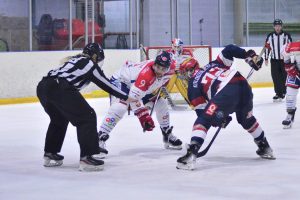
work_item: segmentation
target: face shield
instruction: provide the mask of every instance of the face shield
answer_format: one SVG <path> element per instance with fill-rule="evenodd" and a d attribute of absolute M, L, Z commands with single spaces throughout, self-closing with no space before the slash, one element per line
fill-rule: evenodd
<path fill-rule="evenodd" d="M 160 77 L 167 73 L 167 71 L 168 73 L 170 69 L 170 65 L 169 67 L 165 67 L 157 64 L 154 64 L 153 67 L 155 74 L 159 77 Z"/>

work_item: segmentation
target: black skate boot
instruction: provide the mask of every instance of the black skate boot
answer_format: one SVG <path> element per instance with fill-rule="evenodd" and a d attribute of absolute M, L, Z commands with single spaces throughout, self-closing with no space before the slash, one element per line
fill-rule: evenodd
<path fill-rule="evenodd" d="M 287 112 L 288 114 L 285 120 L 282 121 L 282 123 L 284 127 L 282 128 L 287 129 L 291 128 L 294 121 L 295 114 L 296 110 L 296 108 L 294 109 L 287 109 Z"/>
<path fill-rule="evenodd" d="M 104 169 L 104 161 L 101 160 L 96 158 L 93 156 L 85 156 L 80 158 L 80 162 L 79 171 L 99 171 Z"/>
<path fill-rule="evenodd" d="M 106 148 L 105 142 L 109 139 L 109 134 L 105 133 L 101 131 L 98 133 L 99 141 L 99 149 L 100 153 L 96 155 L 93 156 L 98 159 L 102 159 L 106 157 L 108 153 L 107 149 Z"/>
<path fill-rule="evenodd" d="M 45 152 L 44 155 L 44 166 L 46 167 L 50 167 L 61 166 L 63 163 L 64 156 L 61 155 L 56 153 L 49 153 Z"/>
<path fill-rule="evenodd" d="M 275 160 L 276 158 L 275 156 L 274 158 L 273 151 L 268 143 L 267 139 L 266 138 L 265 136 L 263 139 L 258 141 L 254 140 L 254 141 L 257 145 L 258 146 L 258 150 L 256 152 L 260 157 L 266 159 L 270 159 Z"/>
<path fill-rule="evenodd" d="M 194 170 L 195 168 L 196 160 L 197 158 L 197 154 L 201 146 L 197 144 L 188 144 L 187 147 L 187 153 L 183 156 L 177 159 L 177 167 L 175 168 L 179 169 L 190 170 Z"/>
<path fill-rule="evenodd" d="M 273 102 L 281 102 L 283 100 L 284 96 L 276 94 L 273 98 Z"/>
<path fill-rule="evenodd" d="M 181 150 L 182 148 L 182 141 L 172 134 L 172 132 L 173 126 L 165 128 L 161 128 L 162 133 L 163 137 L 164 146 L 166 149 L 170 149 Z"/>

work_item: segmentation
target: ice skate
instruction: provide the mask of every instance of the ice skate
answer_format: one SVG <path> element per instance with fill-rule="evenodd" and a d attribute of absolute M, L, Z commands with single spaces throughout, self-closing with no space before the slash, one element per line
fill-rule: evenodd
<path fill-rule="evenodd" d="M 288 129 L 291 128 L 294 121 L 295 111 L 296 113 L 296 108 L 294 109 L 290 109 L 286 112 L 288 112 L 286 119 L 282 121 L 282 124 L 284 129 Z"/>
<path fill-rule="evenodd" d="M 107 151 L 105 142 L 109 139 L 109 134 L 105 133 L 104 133 L 100 131 L 99 134 L 99 149 L 100 153 L 96 155 L 93 156 L 98 159 L 102 159 L 106 157 L 108 153 L 108 151 Z"/>
<path fill-rule="evenodd" d="M 177 164 L 176 168 L 178 169 L 189 170 L 194 170 L 196 166 L 196 162 L 198 150 L 200 149 L 200 146 L 196 144 L 187 144 L 187 153 L 183 156 L 179 158 L 178 157 Z"/>
<path fill-rule="evenodd" d="M 50 167 L 61 166 L 63 163 L 64 156 L 61 155 L 56 153 L 45 153 L 44 156 L 44 166 L 46 167 Z"/>
<path fill-rule="evenodd" d="M 80 158 L 80 162 L 79 171 L 99 171 L 104 169 L 104 161 L 103 161 L 92 156 L 85 156 Z"/>
<path fill-rule="evenodd" d="M 258 141 L 254 140 L 258 147 L 258 150 L 256 152 L 261 158 L 274 160 L 277 158 L 275 157 L 274 157 L 272 148 L 270 146 L 268 143 L 267 139 L 264 137 L 262 140 Z"/>
<path fill-rule="evenodd" d="M 282 102 L 285 96 L 286 95 L 281 96 L 276 94 L 273 98 L 273 102 Z"/>
<path fill-rule="evenodd" d="M 182 148 L 182 141 L 172 134 L 172 132 L 173 126 L 166 128 L 161 128 L 163 136 L 164 147 L 167 149 L 181 150 Z"/>

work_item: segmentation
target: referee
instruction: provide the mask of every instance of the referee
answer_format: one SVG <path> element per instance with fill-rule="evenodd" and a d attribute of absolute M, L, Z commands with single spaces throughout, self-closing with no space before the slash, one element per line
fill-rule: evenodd
<path fill-rule="evenodd" d="M 46 135 L 44 151 L 44 166 L 49 167 L 62 165 L 64 156 L 58 154 L 61 150 L 69 122 L 77 128 L 77 137 L 80 148 L 80 165 L 79 170 L 96 171 L 103 169 L 104 162 L 92 156 L 100 153 L 96 124 L 96 114 L 94 110 L 81 95 L 79 91 L 92 82 L 109 93 L 119 98 L 126 100 L 128 99 L 128 95 L 112 85 L 104 74 L 98 63 L 104 60 L 104 52 L 100 45 L 96 43 L 89 43 L 84 48 L 81 54 L 71 57 L 59 68 L 51 71 L 40 81 L 37 87 L 37 95 L 45 111 L 50 116 L 50 123 Z"/>
<path fill-rule="evenodd" d="M 287 74 L 284 68 L 283 56 L 281 54 L 282 49 L 285 44 L 288 43 L 292 42 L 292 38 L 291 38 L 290 34 L 282 30 L 282 26 L 283 24 L 282 20 L 278 19 L 275 19 L 273 23 L 274 31 L 268 34 L 267 38 L 266 39 L 266 44 L 268 48 L 266 48 L 265 53 L 265 64 L 268 65 L 268 59 L 271 52 L 271 74 L 274 85 L 275 96 L 273 97 L 273 101 L 275 102 L 280 101 L 285 98 L 286 90 L 286 88 L 285 83 Z"/>

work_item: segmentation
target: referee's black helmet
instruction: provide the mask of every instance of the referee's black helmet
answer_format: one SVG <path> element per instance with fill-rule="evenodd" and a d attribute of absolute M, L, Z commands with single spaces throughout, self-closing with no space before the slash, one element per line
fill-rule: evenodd
<path fill-rule="evenodd" d="M 276 25 L 281 25 L 282 27 L 283 23 L 281 19 L 275 19 L 273 23 L 274 27 Z"/>
<path fill-rule="evenodd" d="M 101 62 L 105 58 L 103 49 L 102 48 L 100 45 L 101 44 L 95 43 L 90 43 L 86 45 L 83 50 L 83 53 L 89 55 L 91 59 L 92 58 L 95 58 L 96 55 L 96 58 L 97 62 Z"/>

